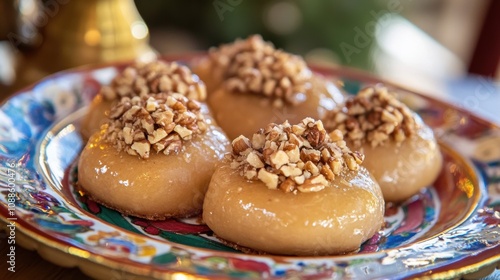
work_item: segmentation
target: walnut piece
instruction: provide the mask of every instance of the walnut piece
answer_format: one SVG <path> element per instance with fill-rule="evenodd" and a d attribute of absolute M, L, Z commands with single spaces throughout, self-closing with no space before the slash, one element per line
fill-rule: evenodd
<path fill-rule="evenodd" d="M 222 45 L 218 48 L 214 48 L 209 51 L 209 57 L 215 70 L 222 71 L 219 76 L 222 76 L 224 80 L 224 85 L 229 91 L 238 92 L 250 93 L 263 95 L 274 99 L 273 105 L 278 106 L 284 106 L 283 102 L 294 105 L 297 105 L 305 100 L 307 90 L 311 87 L 311 82 L 312 72 L 301 57 L 275 49 L 272 44 L 263 40 L 261 36 L 257 35 L 253 35 L 245 40 L 237 40 L 230 44 Z"/>
<path fill-rule="evenodd" d="M 206 99 L 206 89 L 204 83 L 194 74 L 187 67 L 174 62 L 153 61 L 148 63 L 137 62 L 132 65 L 127 67 L 113 79 L 109 86 L 103 86 L 100 91 L 103 97 L 109 101 L 118 100 L 123 97 L 145 96 L 164 92 L 169 93 L 179 93 L 193 100 L 202 101 Z M 148 111 L 152 109 L 154 104 L 145 107 Z"/>
<path fill-rule="evenodd" d="M 323 120 L 328 131 L 335 130 L 330 135 L 332 139 L 338 139 L 341 135 L 357 147 L 361 146 L 365 142 L 374 147 L 381 145 L 390 140 L 400 143 L 415 134 L 418 127 L 412 111 L 404 104 L 397 99 L 395 95 L 382 85 L 375 85 L 361 90 L 356 96 L 348 100 L 336 110 L 329 112 Z"/>
<path fill-rule="evenodd" d="M 201 107 L 197 102 L 192 100 L 181 94 L 175 93 L 170 94 L 164 93 L 140 97 L 136 96 L 132 98 L 124 97 L 112 108 L 107 123 L 107 128 L 104 140 L 113 144 L 118 150 L 126 152 L 131 155 L 137 155 L 143 158 L 149 158 L 151 151 L 158 153 L 162 152 L 167 155 L 171 153 L 177 153 L 181 151 L 183 142 L 191 140 L 195 136 L 204 133 L 207 128 L 206 122 L 201 112 Z"/>
<path fill-rule="evenodd" d="M 335 178 L 343 173 L 358 170 L 365 156 L 357 151 L 353 152 L 346 146 L 341 132 L 337 131 L 327 134 L 322 122 L 316 121 L 311 118 L 307 118 L 298 124 L 292 126 L 287 122 L 280 124 L 270 124 L 266 129 L 262 129 L 253 135 L 251 140 L 241 135 L 232 141 L 232 154 L 229 155 L 231 168 L 240 170 L 240 174 L 248 180 L 260 180 L 270 189 L 278 189 L 286 193 L 309 192 L 316 192 L 328 187 Z M 334 141 L 329 135 L 334 135 Z"/>

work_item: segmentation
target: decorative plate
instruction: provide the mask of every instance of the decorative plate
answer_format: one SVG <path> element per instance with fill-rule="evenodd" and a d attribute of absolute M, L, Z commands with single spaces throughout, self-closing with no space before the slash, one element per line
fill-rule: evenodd
<path fill-rule="evenodd" d="M 224 246 L 213 237 L 211 231 L 196 219 L 153 221 L 124 216 L 92 201 L 74 188 L 76 169 L 75 162 L 84 144 L 79 134 L 79 124 L 87 106 L 102 84 L 107 84 L 124 65 L 109 65 L 63 72 L 49 77 L 32 87 L 22 91 L 4 103 L 0 109 L 0 215 L 9 233 L 15 231 L 17 242 L 26 247 L 37 250 L 46 258 L 60 265 L 80 267 L 85 273 L 98 278 L 115 278 L 127 275 L 149 277 L 186 279 L 191 276 L 202 277 L 261 278 L 295 277 L 310 279 L 372 279 L 423 277 L 442 278 L 455 277 L 495 265 L 500 259 L 500 128 L 477 117 L 452 106 L 392 85 L 400 92 L 403 100 L 419 113 L 428 124 L 432 126 L 439 141 L 445 162 L 439 177 L 434 184 L 401 205 L 387 207 L 384 228 L 372 238 L 363 244 L 359 252 L 343 256 L 299 257 L 245 254 Z M 378 79 L 356 71 L 342 68 L 314 68 L 317 72 L 343 81 L 345 92 L 356 92 L 363 84 L 378 83 Z M 419 163 L 417 158 L 407 158 L 408 167 Z M 188 63 L 192 56 L 170 58 Z"/>

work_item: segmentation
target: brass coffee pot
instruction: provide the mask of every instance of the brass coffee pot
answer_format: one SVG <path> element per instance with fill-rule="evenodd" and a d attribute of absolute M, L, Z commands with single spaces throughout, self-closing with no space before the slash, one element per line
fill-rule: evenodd
<path fill-rule="evenodd" d="M 23 42 L 30 35 L 32 47 L 22 49 L 16 55 L 16 75 L 13 88 L 17 89 L 21 87 L 34 82 L 49 74 L 62 70 L 83 65 L 135 59 L 144 60 L 150 60 L 156 58 L 156 53 L 149 45 L 149 30 L 140 16 L 132 0 L 50 0 L 46 1 L 36 0 L 19 0 L 22 5 L 22 1 L 31 1 L 37 11 L 31 20 L 25 20 L 24 25 L 9 33 L 7 37 L 11 43 L 15 45 Z M 27 12 L 20 8 L 19 13 Z M 25 32 L 31 28 L 31 32 Z M 34 36 L 34 32 L 39 32 Z"/>

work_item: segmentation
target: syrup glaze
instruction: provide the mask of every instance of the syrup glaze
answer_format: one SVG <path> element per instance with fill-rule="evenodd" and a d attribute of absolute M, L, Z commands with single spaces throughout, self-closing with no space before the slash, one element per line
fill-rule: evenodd
<path fill-rule="evenodd" d="M 358 249 L 361 244 L 376 233 L 383 223 L 384 203 L 380 188 L 363 166 L 358 172 L 348 172 L 343 176 L 339 176 L 326 188 L 317 192 L 295 194 L 269 189 L 260 181 L 248 181 L 236 171 L 232 169 L 226 164 L 217 169 L 214 174 L 205 198 L 203 210 L 203 219 L 212 230 L 221 238 L 231 243 L 261 252 L 286 255 L 324 255 L 350 252 Z"/>
<path fill-rule="evenodd" d="M 398 144 L 393 141 L 388 141 L 383 146 L 372 147 L 368 144 L 363 144 L 361 149 L 365 155 L 365 160 L 363 164 L 370 172 L 379 184 L 386 201 L 399 202 L 406 200 L 415 194 L 421 189 L 430 185 L 438 177 L 442 164 L 442 158 L 440 150 L 432 131 L 429 127 L 424 124 L 420 117 L 415 114 L 415 119 L 419 127 L 414 136 Z"/>
<path fill-rule="evenodd" d="M 207 132 L 184 143 L 183 148 L 178 154 L 172 154 L 168 155 L 152 153 L 148 159 L 144 160 L 137 156 L 131 156 L 124 152 L 117 151 L 111 144 L 104 141 L 103 137 L 106 129 L 105 125 L 91 137 L 81 154 L 78 165 L 78 177 L 79 185 L 95 200 L 111 208 L 116 209 L 123 213 L 150 219 L 163 219 L 167 217 L 191 216 L 201 211 L 204 195 L 216 165 L 222 158 L 229 144 L 223 132 L 215 126 L 209 116 L 205 116 L 209 124 Z"/>
<path fill-rule="evenodd" d="M 227 134 L 230 139 L 234 139 L 240 135 L 250 136 L 261 128 L 270 123 L 281 123 L 287 120 L 291 123 L 297 123 L 306 117 L 311 117 L 315 119 L 319 119 L 323 117 L 326 112 L 334 109 L 344 99 L 343 95 L 334 84 L 319 77 L 315 77 L 312 81 L 312 86 L 304 95 L 304 101 L 294 106 L 294 105 L 284 103 L 280 108 L 273 105 L 273 99 L 252 93 L 240 93 L 230 92 L 223 87 L 221 87 L 208 95 L 208 103 L 212 111 L 217 122 Z"/>

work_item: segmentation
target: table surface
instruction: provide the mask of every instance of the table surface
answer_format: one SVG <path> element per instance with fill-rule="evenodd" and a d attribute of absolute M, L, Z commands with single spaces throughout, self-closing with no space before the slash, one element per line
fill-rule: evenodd
<path fill-rule="evenodd" d="M 78 268 L 64 268 L 51 263 L 40 257 L 37 252 L 27 250 L 19 246 L 16 247 L 16 269 L 14 273 L 8 270 L 8 264 L 3 260 L 8 253 L 7 241 L 5 232 L 1 231 L 0 234 L 0 254 L 1 258 L 0 267 L 0 279 L 17 280 L 40 279 L 38 280 L 51 279 L 70 279 L 74 280 L 93 279 L 83 274 Z"/>

